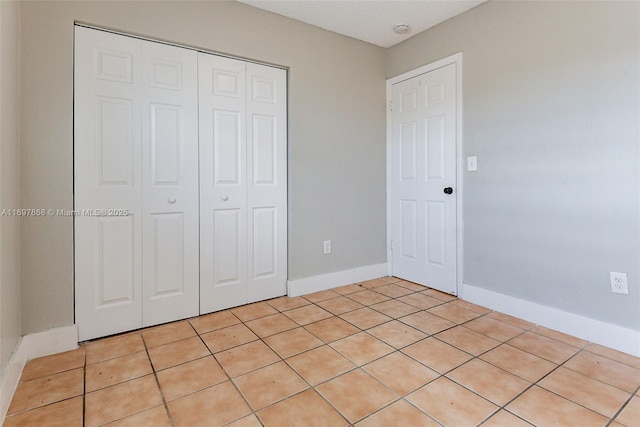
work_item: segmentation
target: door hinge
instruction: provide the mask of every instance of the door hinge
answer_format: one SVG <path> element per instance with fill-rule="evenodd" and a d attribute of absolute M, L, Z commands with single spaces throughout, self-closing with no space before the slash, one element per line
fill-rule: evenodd
<path fill-rule="evenodd" d="M 392 111 L 393 111 L 393 101 L 390 101 L 389 104 L 389 110 Z"/>
<path fill-rule="evenodd" d="M 390 251 L 393 252 L 393 240 L 390 240 L 389 245 Z"/>

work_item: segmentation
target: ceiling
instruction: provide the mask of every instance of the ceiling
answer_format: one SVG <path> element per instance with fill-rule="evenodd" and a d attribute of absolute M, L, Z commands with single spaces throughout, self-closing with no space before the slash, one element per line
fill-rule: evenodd
<path fill-rule="evenodd" d="M 237 0 L 243 3 L 272 12 L 341 34 L 386 48 L 394 45 L 444 21 L 482 3 L 487 0 L 320 0 Z M 392 30 L 399 24 L 408 24 L 410 28 L 409 32 L 399 35 Z"/>

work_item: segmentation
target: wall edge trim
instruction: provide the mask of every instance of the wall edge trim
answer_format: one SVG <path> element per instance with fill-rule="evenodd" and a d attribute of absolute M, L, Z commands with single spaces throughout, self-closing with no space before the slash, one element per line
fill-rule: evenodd
<path fill-rule="evenodd" d="M 373 279 L 380 277 L 387 276 L 388 272 L 388 264 L 385 263 L 371 265 L 358 267 L 353 269 L 346 270 L 324 274 L 293 280 L 287 280 L 287 296 L 294 297 L 311 293 L 330 289 L 341 286 Z"/>

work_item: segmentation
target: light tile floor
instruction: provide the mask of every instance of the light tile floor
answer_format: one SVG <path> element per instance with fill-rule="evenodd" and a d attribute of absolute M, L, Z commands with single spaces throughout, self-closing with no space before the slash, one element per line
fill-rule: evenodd
<path fill-rule="evenodd" d="M 205 426 L 349 426 L 368 427 L 379 426 L 640 426 L 640 359 L 499 313 L 406 281 L 387 277 L 295 298 L 284 297 L 87 343 L 77 350 L 29 361 L 10 406 L 4 426 Z"/>

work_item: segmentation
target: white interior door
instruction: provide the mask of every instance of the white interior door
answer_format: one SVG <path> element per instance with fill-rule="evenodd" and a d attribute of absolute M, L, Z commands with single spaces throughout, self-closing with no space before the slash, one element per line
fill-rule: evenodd
<path fill-rule="evenodd" d="M 200 296 L 201 314 L 286 294 L 287 263 L 286 108 L 286 74 L 284 70 L 206 54 L 199 54 L 200 96 L 200 214 L 201 229 Z"/>
<path fill-rule="evenodd" d="M 142 326 L 148 326 L 199 315 L 199 238 L 198 177 L 198 80 L 197 55 L 195 51 L 157 43 L 142 41 L 141 45 L 142 51 L 142 132 L 143 266 L 143 309 Z"/>
<path fill-rule="evenodd" d="M 199 57 L 199 74 L 200 112 L 199 116 L 200 152 L 200 219 L 201 229 L 200 244 L 201 258 L 200 281 L 200 312 L 206 313 L 247 303 L 247 256 L 246 123 L 245 62 L 201 53 Z"/>
<path fill-rule="evenodd" d="M 392 249 L 392 275 L 453 294 L 457 294 L 456 277 L 457 273 L 456 180 L 457 143 L 456 129 L 457 111 L 456 64 L 452 64 L 392 85 L 392 133 L 390 184 Z"/>
<path fill-rule="evenodd" d="M 142 315 L 141 293 L 142 269 L 142 197 L 141 161 L 140 66 L 140 41 L 103 32 L 77 27 L 75 42 L 74 145 L 74 184 L 75 210 L 79 213 L 75 218 L 75 307 L 80 341 L 141 327 Z"/>

